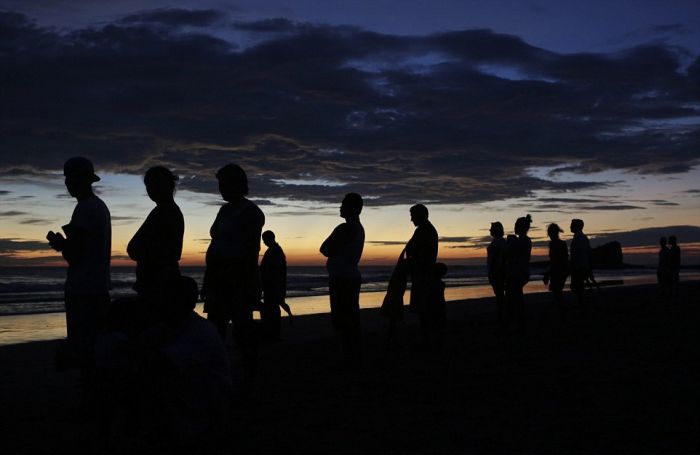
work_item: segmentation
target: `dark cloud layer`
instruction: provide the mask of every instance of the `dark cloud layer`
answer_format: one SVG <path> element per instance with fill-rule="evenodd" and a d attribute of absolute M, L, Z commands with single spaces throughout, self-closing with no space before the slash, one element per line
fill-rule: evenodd
<path fill-rule="evenodd" d="M 652 247 L 657 246 L 660 237 L 667 237 L 673 235 L 677 237 L 679 244 L 700 243 L 700 227 L 696 226 L 677 225 L 673 226 L 645 228 L 636 230 L 601 234 L 593 236 L 591 243 L 595 246 L 614 241 L 620 242 L 623 247 Z"/>
<path fill-rule="evenodd" d="M 18 252 L 51 250 L 47 242 L 22 240 L 11 238 L 0 238 L 0 255 L 13 254 Z"/>
<path fill-rule="evenodd" d="M 486 30 L 466 30 L 422 36 L 393 36 L 353 28 L 294 23 L 283 19 L 229 23 L 219 11 L 170 9 L 137 12 L 100 27 L 61 31 L 37 26 L 28 17 L 10 12 L 0 13 L 0 174 L 58 170 L 65 158 L 79 153 L 92 157 L 101 171 L 137 173 L 156 163 L 171 166 L 182 176 L 181 187 L 197 191 L 215 192 L 214 171 L 226 162 L 239 162 L 249 173 L 253 196 L 335 202 L 349 190 L 372 196 L 370 206 L 415 202 L 462 203 L 530 196 L 536 190 L 570 192 L 603 187 L 607 184 L 581 181 L 552 181 L 530 175 L 528 169 L 535 166 L 558 166 L 581 173 L 616 168 L 645 173 L 680 173 L 697 163 L 700 132 L 697 125 L 677 122 L 700 114 L 700 59 L 683 70 L 681 51 L 661 44 L 637 47 L 613 54 L 559 54 L 530 45 L 519 38 Z"/>
<path fill-rule="evenodd" d="M 209 9 L 205 10 L 190 10 L 178 8 L 165 8 L 146 11 L 129 15 L 118 21 L 121 24 L 160 24 L 173 27 L 182 26 L 193 26 L 204 27 L 224 19 L 227 15 L 219 11 Z"/>

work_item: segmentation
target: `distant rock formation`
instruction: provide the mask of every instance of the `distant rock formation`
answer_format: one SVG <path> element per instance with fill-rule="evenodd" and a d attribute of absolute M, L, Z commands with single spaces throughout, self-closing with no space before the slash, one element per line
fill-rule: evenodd
<path fill-rule="evenodd" d="M 624 268 L 622 247 L 620 242 L 614 241 L 593 248 L 591 257 L 592 261 L 592 268 Z"/>

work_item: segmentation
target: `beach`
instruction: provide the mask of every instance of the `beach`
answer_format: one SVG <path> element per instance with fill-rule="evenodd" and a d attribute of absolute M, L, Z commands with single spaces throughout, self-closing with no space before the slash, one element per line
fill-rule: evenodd
<path fill-rule="evenodd" d="M 409 313 L 399 328 L 401 346 L 391 349 L 384 348 L 384 322 L 375 308 L 362 310 L 363 367 L 355 371 L 339 370 L 334 362 L 339 348 L 327 314 L 298 316 L 291 328 L 284 321 L 283 342 L 263 346 L 259 353 L 260 366 L 250 397 L 238 400 L 229 429 L 236 453 L 324 453 L 328 454 L 377 453 L 691 453 L 697 451 L 699 419 L 697 405 L 700 394 L 700 281 L 681 283 L 679 303 L 668 307 L 657 299 L 655 285 L 613 287 L 590 291 L 591 305 L 586 311 L 573 308 L 566 323 L 562 323 L 546 292 L 526 295 L 527 331 L 521 335 L 499 333 L 492 297 L 448 303 L 448 326 L 444 350 L 436 354 L 415 349 L 420 339 L 416 317 Z M 81 410 L 77 371 L 57 372 L 51 367 L 56 340 L 0 346 L 2 424 L 4 453 L 88 453 L 96 449 L 94 422 Z M 234 372 L 241 370 L 234 354 Z"/>

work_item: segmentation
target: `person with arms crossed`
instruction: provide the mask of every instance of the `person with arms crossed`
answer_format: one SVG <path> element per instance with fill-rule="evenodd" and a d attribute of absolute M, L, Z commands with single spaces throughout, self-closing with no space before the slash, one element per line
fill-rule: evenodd
<path fill-rule="evenodd" d="M 331 314 L 331 318 L 334 329 L 340 334 L 342 340 L 343 356 L 346 366 L 358 366 L 361 362 L 360 337 L 360 318 L 359 299 L 361 280 L 361 275 L 358 266 L 364 247 L 365 232 L 360 220 L 360 215 L 363 205 L 362 197 L 356 193 L 347 193 L 343 199 L 340 209 L 340 216 L 345 219 L 344 223 L 338 225 L 320 247 L 320 251 L 327 259 L 326 267 L 329 274 L 329 287 Z"/>

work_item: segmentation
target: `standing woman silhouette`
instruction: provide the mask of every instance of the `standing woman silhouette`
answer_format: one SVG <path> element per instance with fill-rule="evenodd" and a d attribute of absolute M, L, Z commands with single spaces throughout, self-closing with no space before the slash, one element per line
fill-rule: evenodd
<path fill-rule="evenodd" d="M 515 235 L 509 235 L 506 242 L 506 300 L 508 307 L 508 323 L 515 319 L 518 331 L 522 332 L 525 328 L 524 311 L 524 302 L 523 289 L 529 280 L 529 266 L 532 244 L 531 240 L 527 235 L 531 225 L 532 219 L 529 214 L 517 219 L 514 228 Z"/>
<path fill-rule="evenodd" d="M 218 181 L 220 194 L 226 203 L 221 207 L 210 230 L 211 242 L 206 254 L 206 267 L 203 287 L 201 293 L 205 303 L 204 311 L 208 313 L 208 319 L 216 325 L 221 337 L 225 340 L 228 323 L 232 321 L 232 333 L 236 344 L 243 350 L 244 364 L 250 367 L 254 366 L 256 353 L 253 315 L 253 307 L 260 301 L 261 289 L 258 265 L 261 234 L 265 219 L 263 212 L 251 201 L 246 198 L 248 194 L 248 182 L 246 174 L 239 165 L 230 164 L 221 168 L 216 174 Z"/>
<path fill-rule="evenodd" d="M 179 178 L 162 165 L 149 168 L 144 177 L 144 181 L 149 198 L 156 204 L 127 246 L 127 252 L 130 258 L 136 262 L 136 281 L 134 288 L 145 305 L 145 316 L 150 323 L 162 320 L 168 303 L 163 301 L 164 284 L 171 282 L 180 275 L 179 265 L 182 249 L 184 229 L 184 219 L 180 209 L 174 200 L 175 183 Z"/>

